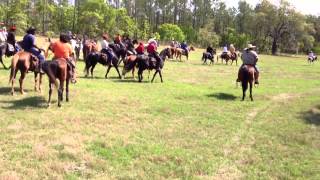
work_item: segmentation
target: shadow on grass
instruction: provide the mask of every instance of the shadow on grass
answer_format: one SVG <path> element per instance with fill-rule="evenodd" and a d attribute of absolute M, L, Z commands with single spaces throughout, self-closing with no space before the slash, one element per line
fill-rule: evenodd
<path fill-rule="evenodd" d="M 11 87 L 0 87 L 0 95 L 11 95 Z M 20 96 L 20 88 L 16 87 L 14 89 L 16 94 L 19 94 Z M 30 92 L 30 90 L 26 89 L 23 90 L 26 92 Z"/>
<path fill-rule="evenodd" d="M 221 100 L 232 101 L 236 100 L 237 97 L 231 94 L 223 93 L 213 93 L 215 94 L 211 94 L 207 95 L 207 97 L 211 97 Z"/>
<path fill-rule="evenodd" d="M 301 115 L 303 119 L 304 119 L 306 123 L 311 124 L 313 124 L 319 126 L 320 124 L 320 105 L 317 106 L 308 111 L 302 113 Z"/>
<path fill-rule="evenodd" d="M 127 78 L 125 79 L 111 79 L 112 82 L 121 83 L 134 83 L 138 84 L 145 83 L 150 83 L 150 81 L 145 81 L 139 82 L 138 79 Z"/>
<path fill-rule="evenodd" d="M 22 99 L 16 100 L 4 101 L 0 101 L 0 103 L 5 103 L 10 105 L 7 107 L 2 107 L 5 109 L 17 109 L 34 108 L 46 108 L 46 101 L 44 97 L 40 96 L 35 96 L 33 97 L 27 97 Z"/>

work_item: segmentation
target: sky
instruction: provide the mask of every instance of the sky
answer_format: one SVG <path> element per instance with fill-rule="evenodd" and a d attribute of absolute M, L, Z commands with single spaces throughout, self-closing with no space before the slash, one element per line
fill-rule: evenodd
<path fill-rule="evenodd" d="M 320 16 L 320 0 L 287 0 L 288 2 L 296 8 L 296 10 L 304 14 L 310 14 Z M 224 0 L 226 3 L 228 7 L 238 7 L 238 4 L 239 0 Z M 262 0 L 244 0 L 247 2 L 253 6 L 253 7 L 261 1 Z M 271 2 L 276 5 L 279 4 L 280 0 L 268 0 Z"/>

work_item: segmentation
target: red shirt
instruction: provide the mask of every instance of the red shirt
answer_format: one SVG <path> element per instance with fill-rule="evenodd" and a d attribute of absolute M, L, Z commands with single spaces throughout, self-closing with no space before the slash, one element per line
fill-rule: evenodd
<path fill-rule="evenodd" d="M 156 46 L 152 43 L 150 43 L 147 48 L 147 52 L 150 53 L 152 53 L 156 51 Z"/>
<path fill-rule="evenodd" d="M 51 48 L 54 54 L 54 58 L 64 58 L 66 59 L 70 57 L 73 52 L 72 49 L 71 45 L 67 43 L 63 43 L 60 41 L 56 41 L 58 42 L 55 42 L 51 44 Z"/>
<path fill-rule="evenodd" d="M 144 53 L 144 46 L 141 42 L 138 47 L 136 49 L 137 53 L 142 54 Z"/>

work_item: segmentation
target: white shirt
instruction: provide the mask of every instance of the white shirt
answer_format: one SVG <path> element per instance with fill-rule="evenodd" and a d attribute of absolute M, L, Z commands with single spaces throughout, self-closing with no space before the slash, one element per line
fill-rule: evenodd
<path fill-rule="evenodd" d="M 101 48 L 104 49 L 108 49 L 109 45 L 109 44 L 106 40 L 102 40 L 101 43 Z"/>
<path fill-rule="evenodd" d="M 227 47 L 224 47 L 223 50 L 223 52 L 228 52 L 228 51 Z"/>
<path fill-rule="evenodd" d="M 148 44 L 154 43 L 156 46 L 157 48 L 158 46 L 157 41 L 154 39 L 149 39 Z"/>
<path fill-rule="evenodd" d="M 73 50 L 74 49 L 77 47 L 77 41 L 75 39 L 71 39 L 70 42 Z"/>

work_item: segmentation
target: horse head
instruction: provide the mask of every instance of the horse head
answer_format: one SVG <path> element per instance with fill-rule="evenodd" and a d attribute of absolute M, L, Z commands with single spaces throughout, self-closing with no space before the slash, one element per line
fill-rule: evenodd
<path fill-rule="evenodd" d="M 38 58 L 35 56 L 31 54 L 30 55 L 29 61 L 30 67 L 29 65 L 29 70 L 32 71 L 36 70 L 39 66 L 40 63 Z"/>
<path fill-rule="evenodd" d="M 166 48 L 164 49 L 160 52 L 160 56 L 165 62 L 165 60 L 168 56 L 169 59 L 171 56 L 171 52 L 170 48 Z"/>

